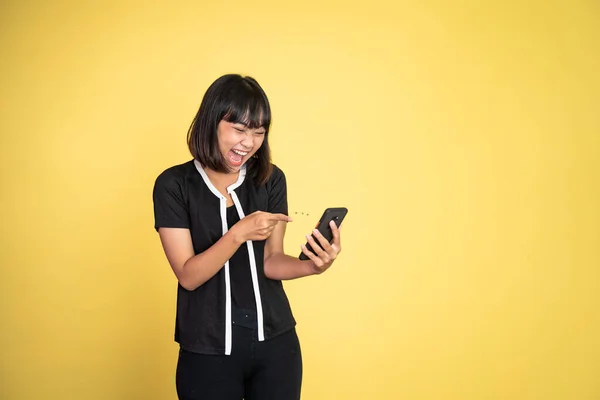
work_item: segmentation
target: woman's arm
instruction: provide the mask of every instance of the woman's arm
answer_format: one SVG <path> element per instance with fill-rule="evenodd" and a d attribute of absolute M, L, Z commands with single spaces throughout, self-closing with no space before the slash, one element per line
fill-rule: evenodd
<path fill-rule="evenodd" d="M 207 250 L 197 255 L 194 254 L 190 231 L 188 229 L 176 228 L 159 228 L 159 233 L 163 248 L 167 258 L 181 286 L 190 291 L 194 290 L 214 276 L 234 254 L 243 242 L 236 238 L 235 232 L 229 231 Z"/>
<path fill-rule="evenodd" d="M 319 274 L 327 270 L 332 264 L 341 250 L 339 230 L 333 220 L 331 226 L 333 234 L 333 242 L 330 244 L 316 229 L 313 233 L 319 241 L 318 245 L 311 236 L 306 238 L 315 252 L 309 252 L 303 244 L 302 250 L 309 258 L 309 260 L 303 260 L 285 254 L 283 243 L 286 227 L 286 223 L 280 223 L 276 226 L 271 235 L 267 240 L 265 245 L 264 260 L 264 271 L 267 278 L 278 280 L 289 280 L 311 275 Z"/>
<path fill-rule="evenodd" d="M 291 218 L 283 214 L 273 214 L 258 211 L 248 216 L 237 223 L 210 248 L 197 255 L 194 252 L 190 231 L 183 228 L 159 228 L 159 234 L 167 258 L 181 286 L 188 290 L 194 290 L 214 276 L 234 254 L 242 244 L 249 240 L 266 240 L 274 230 L 275 226 L 285 225 Z"/>
<path fill-rule="evenodd" d="M 273 231 L 270 237 L 266 241 L 264 253 L 264 271 L 267 278 L 275 280 L 289 280 L 311 275 L 315 273 L 312 267 L 310 260 L 303 261 L 285 254 L 284 251 L 283 241 L 287 224 L 283 223 L 279 223 Z"/>

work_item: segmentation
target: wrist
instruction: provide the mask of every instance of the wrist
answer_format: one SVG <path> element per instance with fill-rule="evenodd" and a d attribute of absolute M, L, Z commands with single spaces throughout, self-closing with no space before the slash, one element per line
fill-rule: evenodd
<path fill-rule="evenodd" d="M 237 224 L 232 227 L 232 228 L 228 230 L 225 236 L 229 237 L 237 246 L 241 246 L 246 241 L 243 236 L 239 231 L 239 229 L 237 229 Z"/>
<path fill-rule="evenodd" d="M 305 267 L 307 276 L 313 275 L 317 275 L 321 273 L 316 267 L 316 266 L 312 260 L 304 260 L 306 261 L 302 261 Z"/>

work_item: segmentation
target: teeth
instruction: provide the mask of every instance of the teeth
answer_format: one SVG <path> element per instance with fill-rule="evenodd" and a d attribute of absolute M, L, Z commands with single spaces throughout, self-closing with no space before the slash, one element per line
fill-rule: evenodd
<path fill-rule="evenodd" d="M 248 152 L 244 152 L 236 150 L 231 150 L 235 153 L 239 155 L 244 156 L 248 154 Z"/>

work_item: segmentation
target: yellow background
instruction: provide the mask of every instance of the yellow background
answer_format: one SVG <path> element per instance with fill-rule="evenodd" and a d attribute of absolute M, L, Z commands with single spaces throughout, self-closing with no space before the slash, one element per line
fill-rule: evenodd
<path fill-rule="evenodd" d="M 301 338 L 305 367 L 303 399 L 538 399 L 591 400 L 600 398 L 600 10 L 597 1 L 295 1 L 231 1 L 177 3 L 4 1 L 0 4 L 1 254 L 1 366 L 0 399 L 175 399 L 174 376 L 177 353 L 173 337 L 176 284 L 154 231 L 151 193 L 154 180 L 161 170 L 190 158 L 185 145 L 185 133 L 208 85 L 223 73 L 237 72 L 257 77 L 271 99 L 274 117 L 271 139 L 275 161 L 287 173 L 290 209 L 296 221 L 287 228 L 286 249 L 294 255 L 325 206 L 345 206 L 351 210 L 343 231 L 344 251 L 333 269 L 321 276 L 287 283 Z"/>

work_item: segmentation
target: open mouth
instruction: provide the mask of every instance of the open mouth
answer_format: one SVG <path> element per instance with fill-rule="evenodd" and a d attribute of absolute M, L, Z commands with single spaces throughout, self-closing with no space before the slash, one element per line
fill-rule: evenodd
<path fill-rule="evenodd" d="M 246 152 L 238 150 L 233 149 L 229 151 L 228 156 L 229 159 L 232 165 L 237 166 L 241 166 L 243 160 L 245 156 L 247 156 L 249 152 Z"/>

